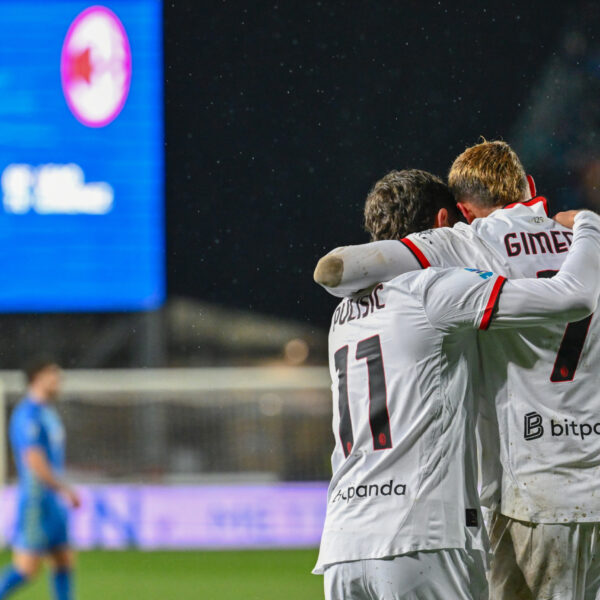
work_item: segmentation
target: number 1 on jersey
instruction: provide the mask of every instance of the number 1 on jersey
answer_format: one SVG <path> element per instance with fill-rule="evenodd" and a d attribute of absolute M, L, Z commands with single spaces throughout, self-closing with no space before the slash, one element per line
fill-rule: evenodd
<path fill-rule="evenodd" d="M 574 379 L 576 370 L 578 365 L 593 316 L 593 314 L 582 320 L 568 324 L 558 351 L 552 373 L 549 380 L 553 383 L 571 381 Z M 537 272 L 537 278 L 552 278 L 559 271 L 553 270 L 546 270 Z"/>
<path fill-rule="evenodd" d="M 357 345 L 356 360 L 366 360 L 368 378 L 369 400 L 369 419 L 374 449 L 379 450 L 392 448 L 390 420 L 387 402 L 387 391 L 380 336 L 376 335 L 361 341 Z M 347 369 L 349 346 L 344 346 L 337 351 L 334 356 L 336 370 L 338 374 L 339 407 L 340 417 L 339 434 L 345 456 L 348 457 L 353 447 L 353 435 L 350 414 Z"/>
<path fill-rule="evenodd" d="M 349 347 L 346 345 L 338 350 L 334 355 L 335 365 L 338 377 L 338 401 L 340 421 L 339 424 L 339 434 L 341 443 L 346 457 L 350 454 L 354 442 L 350 412 L 347 379 L 347 367 Z"/>

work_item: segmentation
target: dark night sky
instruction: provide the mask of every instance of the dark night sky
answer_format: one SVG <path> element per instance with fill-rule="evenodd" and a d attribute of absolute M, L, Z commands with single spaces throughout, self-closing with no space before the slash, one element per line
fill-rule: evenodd
<path fill-rule="evenodd" d="M 497 3 L 495 8 L 484 2 L 463 3 L 437 2 L 426 8 L 419 2 L 302 1 L 265 4 L 236 1 L 165 1 L 165 60 L 167 139 L 168 290 L 172 293 L 326 325 L 334 302 L 312 282 L 312 270 L 319 255 L 337 245 L 367 241 L 361 225 L 361 206 L 372 183 L 392 168 L 420 167 L 444 176 L 452 159 L 480 136 L 508 138 L 510 128 L 521 111 L 526 110 L 539 70 L 555 49 L 572 3 L 545 2 Z"/>

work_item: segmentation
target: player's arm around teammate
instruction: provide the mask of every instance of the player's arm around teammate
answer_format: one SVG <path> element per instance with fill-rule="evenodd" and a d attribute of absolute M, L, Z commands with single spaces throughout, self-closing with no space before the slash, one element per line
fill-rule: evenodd
<path fill-rule="evenodd" d="M 334 313 L 330 335 L 330 361 L 334 392 L 334 431 L 337 441 L 332 461 L 334 474 L 330 488 L 326 523 L 316 573 L 325 573 L 326 598 L 349 600 L 365 597 L 405 599 L 412 598 L 481 598 L 482 568 L 468 572 L 469 558 L 485 550 L 485 540 L 476 538 L 480 529 L 473 460 L 470 383 L 473 379 L 466 370 L 465 357 L 476 358 L 469 331 L 489 326 L 504 279 L 490 271 L 470 269 L 431 270 L 399 278 L 388 285 L 377 286 L 370 296 L 343 302 Z M 452 211 L 453 197 L 442 193 L 443 183 L 421 171 L 393 172 L 376 184 L 373 204 L 390 199 L 389 211 L 370 210 L 369 198 L 365 212 L 375 217 L 372 225 L 393 240 L 431 226 L 440 213 L 432 200 L 432 186 Z M 421 461 L 440 452 L 446 463 L 439 471 L 447 476 L 423 486 L 407 479 L 393 511 L 386 511 L 385 527 L 364 529 L 364 520 L 381 523 L 380 507 L 363 500 L 370 494 L 377 494 L 382 482 L 400 474 L 409 479 L 411 473 L 436 473 Z M 361 385 L 365 376 L 362 358 L 370 359 L 369 388 L 384 376 L 387 385 L 377 388 L 379 395 L 367 414 Z M 455 567 L 422 564 L 420 550 L 426 549 L 440 560 L 447 556 L 449 547 L 456 556 Z M 440 402 L 455 409 L 448 411 L 450 421 L 444 425 L 445 437 L 428 437 L 435 427 Z M 439 505 L 432 498 L 446 497 L 458 519 L 437 518 Z M 409 435 L 403 428 L 413 425 L 416 405 L 422 411 L 424 427 L 419 436 Z M 405 526 L 404 515 L 414 502 L 423 516 Z M 428 451 L 416 459 L 414 444 L 426 439 Z M 521 310 L 509 302 L 502 313 L 505 319 L 515 318 L 514 310 Z M 553 306 L 546 317 L 570 310 L 578 306 Z M 422 523 L 443 523 L 437 537 Z M 447 440 L 468 439 L 469 452 Z M 380 405 L 391 407 L 380 417 L 371 410 Z M 371 378 L 374 360 L 382 367 Z M 381 214 L 387 214 L 394 223 L 381 222 Z M 406 212 L 398 209 L 402 201 L 411 207 Z M 466 525 L 460 513 L 469 507 Z M 461 477 L 456 473 L 457 465 L 463 465 Z M 431 485 L 441 487 L 431 496 Z M 366 343 L 372 350 L 363 356 Z M 595 242 L 583 239 L 584 246 Z M 404 342 L 397 345 L 399 334 Z M 365 462 L 356 458 L 369 456 Z"/>
<path fill-rule="evenodd" d="M 600 218 L 589 211 L 577 216 L 573 251 L 554 280 L 531 280 L 509 281 L 493 272 L 474 269 L 432 269 L 400 278 L 377 288 L 379 312 L 368 313 L 350 322 L 334 317 L 330 343 L 335 352 L 334 387 L 334 416 L 341 397 L 352 411 L 352 418 L 334 420 L 334 431 L 340 435 L 333 461 L 334 471 L 317 573 L 325 573 L 326 597 L 331 600 L 374 598 L 401 600 L 440 599 L 478 600 L 482 597 L 483 567 L 476 565 L 476 554 L 465 549 L 486 547 L 473 539 L 462 548 L 457 541 L 456 524 L 439 519 L 434 496 L 448 498 L 447 512 L 459 514 L 465 509 L 469 515 L 466 530 L 478 523 L 472 446 L 459 449 L 452 441 L 471 438 L 470 386 L 455 388 L 456 382 L 468 382 L 472 379 L 464 368 L 464 359 L 473 360 L 472 340 L 463 333 L 490 327 L 521 327 L 586 316 L 595 309 L 600 291 L 597 274 L 600 269 Z M 365 341 L 377 340 L 376 354 L 366 355 L 372 360 L 379 357 L 387 389 L 396 391 L 389 397 L 385 433 L 373 428 L 380 421 L 370 413 L 370 430 L 360 395 L 346 396 L 359 383 L 356 374 L 348 372 L 355 341 L 359 339 L 356 355 L 361 359 Z M 356 498 L 367 498 L 369 493 L 379 494 L 379 480 L 386 481 L 401 472 L 407 481 L 392 512 L 399 518 L 387 521 L 385 530 L 375 528 L 365 531 L 364 522 L 380 521 L 382 505 L 365 503 L 360 511 Z M 409 479 L 409 473 L 430 472 L 418 459 L 414 439 L 426 441 L 430 456 L 443 455 L 446 463 L 438 465 L 440 482 L 433 494 L 411 495 L 415 489 L 430 490 L 430 484 Z M 423 412 L 424 427 L 415 437 L 403 428 L 416 398 L 404 395 L 403 389 L 427 389 L 416 403 Z M 415 523 L 404 519 L 416 510 L 433 523 L 442 523 L 442 541 L 430 539 Z M 446 436 L 431 438 L 440 397 L 452 415 L 443 428 Z M 373 480 L 369 471 L 360 471 L 364 460 L 365 465 L 378 461 Z M 401 330 L 406 343 L 398 346 L 396 335 Z M 371 449 L 370 436 L 384 447 Z M 463 477 L 457 477 L 456 467 L 463 464 Z M 446 365 L 438 371 L 436 364 Z"/>
<path fill-rule="evenodd" d="M 493 321 L 495 329 L 506 327 L 544 325 L 551 319 L 560 322 L 581 320 L 595 311 L 600 293 L 600 216 L 590 211 L 570 211 L 566 213 L 560 213 L 556 218 L 561 225 L 573 227 L 575 235 L 572 247 L 561 269 L 554 279 L 532 279 L 510 280 L 500 299 L 497 312 Z"/>
<path fill-rule="evenodd" d="M 486 308 L 487 313 L 483 317 L 482 329 L 496 329 L 522 327 L 532 327 L 557 322 L 578 321 L 588 316 L 596 310 L 600 293 L 600 215 L 589 211 L 570 211 L 556 216 L 561 224 L 573 226 L 574 234 L 573 244 L 567 258 L 556 276 L 551 279 L 515 279 L 507 280 L 503 277 L 499 277 L 496 284 L 498 301 Z M 435 289 L 435 293 L 444 296 L 452 297 L 453 292 L 451 279 L 447 279 L 448 290 L 443 289 L 443 284 Z"/>

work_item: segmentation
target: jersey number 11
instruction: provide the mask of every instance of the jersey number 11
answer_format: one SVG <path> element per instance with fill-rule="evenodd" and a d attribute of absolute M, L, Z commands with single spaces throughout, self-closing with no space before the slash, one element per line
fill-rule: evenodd
<path fill-rule="evenodd" d="M 369 418 L 374 450 L 379 450 L 392 448 L 392 444 L 389 413 L 387 403 L 387 391 L 381 346 L 380 336 L 376 335 L 359 342 L 356 349 L 356 360 L 366 360 L 366 365 L 368 377 L 369 401 Z M 339 410 L 340 415 L 339 434 L 343 450 L 346 458 L 351 453 L 354 443 L 349 401 L 348 376 L 348 364 L 349 346 L 347 345 L 336 351 L 334 357 L 338 380 Z"/>

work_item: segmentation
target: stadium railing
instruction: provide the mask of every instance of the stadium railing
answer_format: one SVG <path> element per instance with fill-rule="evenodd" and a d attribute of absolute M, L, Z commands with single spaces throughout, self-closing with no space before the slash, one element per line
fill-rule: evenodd
<path fill-rule="evenodd" d="M 82 509 L 72 512 L 71 529 L 73 543 L 79 548 L 140 548 L 144 549 L 312 547 L 318 545 L 324 517 L 332 446 L 330 380 L 327 368 L 257 367 L 251 368 L 165 369 L 65 371 L 64 388 L 58 405 L 67 433 L 67 477 L 82 493 Z M 16 497 L 14 464 L 9 458 L 7 427 L 10 413 L 24 392 L 24 382 L 19 372 L 0 371 L 0 474 L 4 488 L 0 490 L 0 546 L 11 538 L 15 520 Z"/>
<path fill-rule="evenodd" d="M 191 482 L 216 480 L 237 481 L 288 481 L 327 480 L 330 475 L 329 459 L 332 446 L 330 408 L 330 377 L 327 369 L 319 367 L 269 367 L 174 369 L 70 370 L 64 371 L 64 386 L 58 406 L 67 430 L 67 461 L 69 473 L 78 481 Z M 9 458 L 7 427 L 10 412 L 25 390 L 22 374 L 16 371 L 0 371 L 0 484 L 14 479 L 14 466 Z"/>

